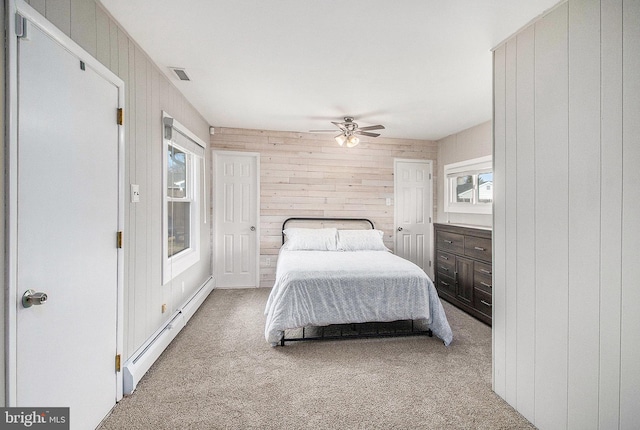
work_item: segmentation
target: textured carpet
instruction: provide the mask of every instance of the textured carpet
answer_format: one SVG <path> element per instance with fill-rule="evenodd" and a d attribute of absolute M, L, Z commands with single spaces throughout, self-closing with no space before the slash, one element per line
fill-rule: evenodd
<path fill-rule="evenodd" d="M 244 289 L 240 290 L 215 290 L 141 381 L 133 395 L 124 398 L 102 424 L 101 429 L 441 429 L 533 429 L 532 425 L 491 391 L 491 328 L 443 301 L 455 337 L 451 346 L 446 348 L 438 338 L 421 337 L 341 340 L 317 342 L 295 342 L 283 347 L 269 347 L 264 338 L 264 309 L 270 289 Z"/>

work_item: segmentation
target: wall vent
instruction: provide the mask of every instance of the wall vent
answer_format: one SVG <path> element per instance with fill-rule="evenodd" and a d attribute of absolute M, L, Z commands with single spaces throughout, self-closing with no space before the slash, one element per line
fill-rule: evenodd
<path fill-rule="evenodd" d="M 190 79 L 189 77 L 186 73 L 184 69 L 180 68 L 178 68 L 170 67 L 170 68 L 177 76 L 180 80 L 185 81 L 190 81 Z"/>

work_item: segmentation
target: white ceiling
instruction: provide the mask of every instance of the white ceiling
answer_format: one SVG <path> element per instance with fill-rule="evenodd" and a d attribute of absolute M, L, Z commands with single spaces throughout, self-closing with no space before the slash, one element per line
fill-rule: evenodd
<path fill-rule="evenodd" d="M 384 124 L 383 136 L 435 140 L 491 119 L 492 107 L 492 49 L 534 18 L 555 5 L 559 0 L 166 0 L 100 0 L 106 8 L 205 118 L 213 126 L 306 132 L 311 129 L 332 129 L 331 122 L 353 115 L 360 126 Z M 168 67 L 184 67 L 192 81 L 180 82 Z"/>

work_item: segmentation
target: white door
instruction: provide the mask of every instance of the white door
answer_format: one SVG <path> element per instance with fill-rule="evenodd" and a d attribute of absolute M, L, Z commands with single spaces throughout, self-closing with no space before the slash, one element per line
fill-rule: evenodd
<path fill-rule="evenodd" d="M 214 199 L 215 221 L 215 260 L 216 286 L 224 288 L 235 287 L 258 287 L 259 220 L 259 154 L 224 151 L 214 151 L 214 167 L 215 195 Z"/>
<path fill-rule="evenodd" d="M 116 403 L 117 387 L 115 361 L 117 346 L 118 254 L 116 236 L 118 228 L 119 198 L 119 131 L 116 121 L 119 97 L 118 87 L 104 79 L 86 64 L 82 71 L 80 60 L 35 25 L 29 24 L 29 38 L 18 40 L 18 96 L 16 284 L 16 386 L 14 406 L 69 407 L 71 428 L 82 429 L 95 428 Z M 45 304 L 23 307 L 22 296 L 28 290 L 45 293 L 47 297 Z"/>
<path fill-rule="evenodd" d="M 423 269 L 428 275 L 432 276 L 431 260 L 432 238 L 432 210 L 433 206 L 432 167 L 432 162 L 428 160 L 403 160 L 395 159 L 394 164 L 395 190 L 395 222 L 396 228 L 395 239 L 395 250 L 396 254 L 414 263 Z"/>

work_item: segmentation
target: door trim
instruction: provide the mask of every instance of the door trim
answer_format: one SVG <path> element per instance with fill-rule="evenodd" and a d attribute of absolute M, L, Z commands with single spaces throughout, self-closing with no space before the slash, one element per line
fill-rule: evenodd
<path fill-rule="evenodd" d="M 429 166 L 430 184 L 430 191 L 431 195 L 429 201 L 428 214 L 431 226 L 428 237 L 429 242 L 428 245 L 430 261 L 433 262 L 434 246 L 434 234 L 433 230 L 434 216 L 434 189 L 433 168 L 434 160 L 422 159 L 414 159 L 394 158 L 394 250 L 397 243 L 398 210 L 397 201 L 397 183 L 398 179 L 397 170 L 397 166 L 398 162 L 427 164 Z M 432 279 L 434 279 L 434 267 L 433 263 L 428 268 L 427 275 Z"/>
<path fill-rule="evenodd" d="M 5 117 L 6 139 L 8 143 L 6 157 L 7 181 L 5 198 L 8 208 L 6 212 L 6 244 L 5 313 L 5 406 L 10 407 L 16 406 L 17 396 L 17 311 L 20 301 L 17 290 L 17 207 L 18 195 L 17 191 L 18 135 L 17 117 L 18 113 L 18 39 L 16 35 L 16 23 L 15 16 L 17 12 L 29 21 L 29 26 L 35 25 L 70 52 L 92 68 L 96 73 L 118 88 L 119 107 L 124 108 L 125 93 L 124 82 L 106 67 L 22 0 L 7 2 L 6 18 L 8 23 L 7 52 L 6 60 L 7 68 L 7 98 L 8 102 Z M 117 292 L 116 343 L 116 354 L 123 354 L 124 314 L 124 251 L 121 247 L 117 252 Z M 118 231 L 124 231 L 124 126 L 118 124 Z M 116 379 L 116 398 L 114 403 L 123 397 L 122 372 L 113 372 Z M 114 232 L 114 249 L 116 242 L 116 232 Z M 114 122 L 117 115 L 114 111 Z"/>
<path fill-rule="evenodd" d="M 260 168 L 260 152 L 231 151 L 212 149 L 212 165 L 213 173 L 211 177 L 212 182 L 211 187 L 213 197 L 211 204 L 215 206 L 216 197 L 215 193 L 216 187 L 217 172 L 215 170 L 217 163 L 217 159 L 218 155 L 238 156 L 248 156 L 256 158 L 256 237 L 255 264 L 255 288 L 260 287 L 260 240 L 261 236 L 260 221 Z M 217 225 L 218 221 L 215 209 L 212 214 L 213 222 L 212 229 L 213 233 L 212 260 L 213 273 L 217 275 L 216 263 L 218 259 L 216 241 Z M 219 287 L 216 282 L 216 288 L 225 288 Z"/>

